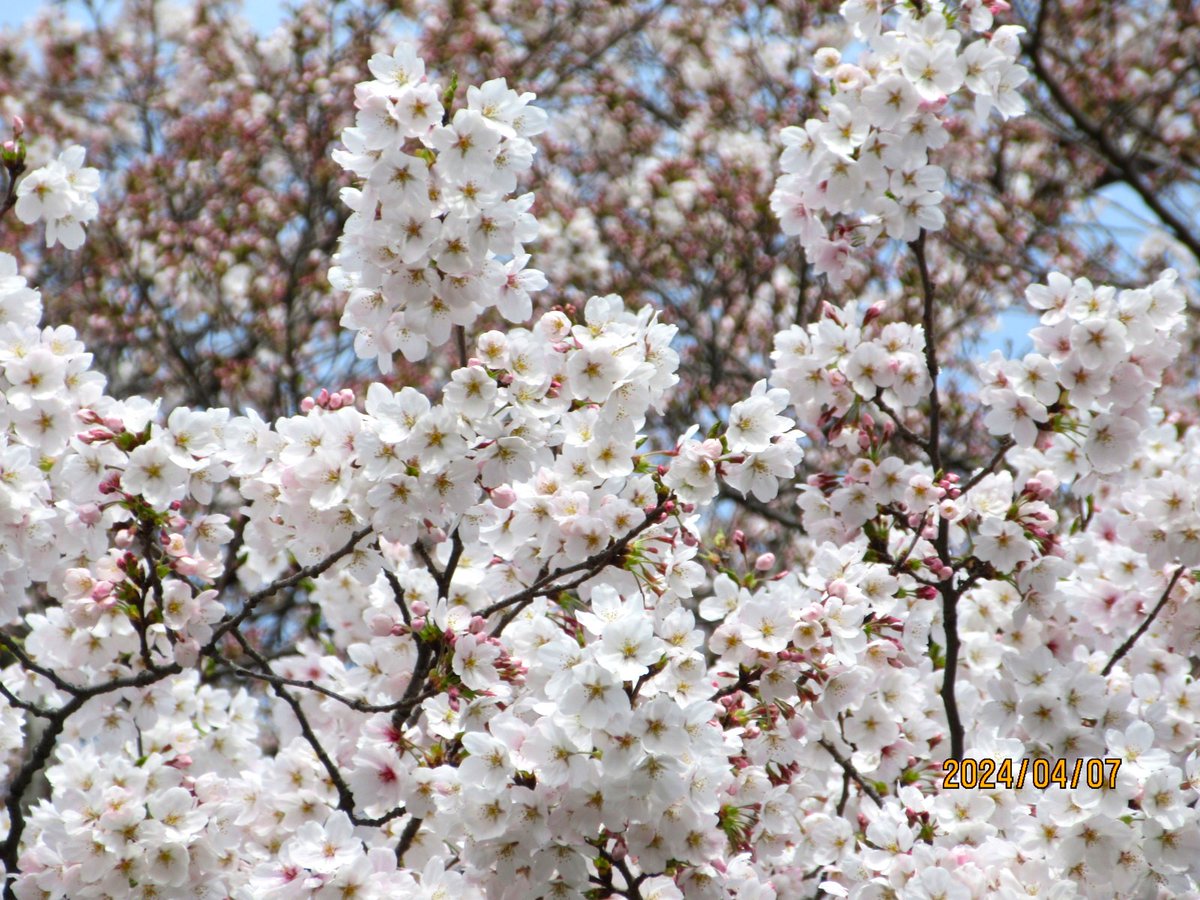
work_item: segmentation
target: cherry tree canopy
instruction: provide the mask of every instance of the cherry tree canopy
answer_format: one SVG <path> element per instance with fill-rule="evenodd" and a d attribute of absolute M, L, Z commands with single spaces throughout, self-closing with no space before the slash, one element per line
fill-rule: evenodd
<path fill-rule="evenodd" d="M 225 2 L 95 8 L 88 27 L 45 17 L 0 54 L 1 110 L 15 118 L 2 154 L 0 310 L 0 848 L 7 897 L 584 897 L 673 898 L 1159 896 L 1200 890 L 1200 690 L 1194 679 L 1200 623 L 1200 442 L 1188 319 L 1197 284 L 1196 12 L 1185 4 L 945 2 L 368 3 L 301 5 L 271 35 L 254 36 Z M 1027 349 L 974 359 L 975 340 L 1011 308 L 1036 318 Z M 1126 215 L 1095 210 L 1104 199 L 1137 201 Z"/>

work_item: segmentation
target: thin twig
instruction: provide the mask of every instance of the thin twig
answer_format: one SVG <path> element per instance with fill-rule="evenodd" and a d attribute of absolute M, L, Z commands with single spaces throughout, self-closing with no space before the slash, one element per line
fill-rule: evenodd
<path fill-rule="evenodd" d="M 249 596 L 240 612 L 218 624 L 212 636 L 203 649 L 205 654 L 212 650 L 226 634 L 238 628 L 254 611 L 260 603 L 280 590 L 290 587 L 304 580 L 316 577 L 328 570 L 339 560 L 353 552 L 359 541 L 373 530 L 371 526 L 366 526 L 352 534 L 351 538 L 342 547 L 320 562 L 302 568 L 293 574 L 277 580 Z"/>
<path fill-rule="evenodd" d="M 1016 445 L 1012 437 L 1005 437 L 990 462 L 971 477 L 961 489 L 961 494 L 966 494 L 988 475 L 994 472 L 996 468 L 1010 449 Z"/>
<path fill-rule="evenodd" d="M 1041 49 L 1041 26 L 1025 45 L 1034 73 L 1045 87 L 1054 101 L 1066 114 L 1077 129 L 1091 141 L 1095 153 L 1120 173 L 1123 181 L 1131 187 L 1172 233 L 1196 258 L 1200 260 L 1200 239 L 1178 216 L 1165 206 L 1157 193 L 1146 183 L 1132 160 L 1121 150 L 1108 131 L 1090 120 L 1084 112 L 1069 98 L 1061 85 L 1051 74 L 1043 61 Z"/>
<path fill-rule="evenodd" d="M 1101 671 L 1102 676 L 1108 676 L 1117 662 L 1129 652 L 1137 641 L 1149 628 L 1166 604 L 1173 589 L 1185 570 L 1186 566 L 1180 565 L 1173 574 L 1156 606 L 1139 627 L 1116 651 Z"/>
<path fill-rule="evenodd" d="M 836 747 L 824 737 L 817 741 L 834 759 L 842 769 L 845 774 L 851 778 L 879 807 L 883 805 L 881 797 L 877 790 L 864 779 L 854 766 L 851 761 L 844 757 Z"/>
<path fill-rule="evenodd" d="M 932 456 L 932 452 L 929 441 L 916 434 L 903 423 L 896 412 L 889 406 L 883 398 L 883 392 L 880 388 L 871 402 L 890 417 L 896 428 L 896 433 L 906 440 Z"/>
<path fill-rule="evenodd" d="M 494 614 L 509 607 L 534 599 L 539 596 L 576 586 L 587 578 L 570 585 L 554 584 L 562 577 L 579 572 L 594 574 L 614 561 L 638 535 L 660 520 L 660 516 L 667 500 L 660 500 L 639 525 L 603 550 L 578 563 L 554 571 L 538 578 L 532 585 L 517 593 L 494 603 L 479 613 L 485 619 Z"/>

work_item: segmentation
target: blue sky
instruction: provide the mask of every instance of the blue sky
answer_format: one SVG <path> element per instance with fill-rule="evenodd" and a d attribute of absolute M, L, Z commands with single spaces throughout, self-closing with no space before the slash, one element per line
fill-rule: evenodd
<path fill-rule="evenodd" d="M 280 11 L 285 5 L 286 0 L 243 0 L 243 7 L 246 16 L 259 32 L 269 31 L 280 20 Z M 41 9 L 52 5 L 44 0 L 0 0 L 0 26 L 18 25 L 30 19 Z M 69 2 L 67 6 L 69 15 L 83 19 L 79 11 L 79 4 Z"/>

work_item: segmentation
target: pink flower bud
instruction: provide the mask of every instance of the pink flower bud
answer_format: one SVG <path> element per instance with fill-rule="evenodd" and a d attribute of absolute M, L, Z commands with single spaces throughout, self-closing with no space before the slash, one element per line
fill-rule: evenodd
<path fill-rule="evenodd" d="M 13 115 L 13 132 L 14 138 L 20 138 L 24 132 L 25 128 L 25 124 L 21 116 Z"/>
<path fill-rule="evenodd" d="M 757 571 L 762 572 L 768 571 L 775 566 L 776 558 L 773 553 L 764 553 L 757 558 L 754 566 Z"/>
<path fill-rule="evenodd" d="M 80 522 L 88 526 L 94 526 L 102 519 L 102 512 L 99 506 L 94 503 L 88 503 L 78 507 L 77 514 Z"/>
<path fill-rule="evenodd" d="M 198 662 L 200 649 L 198 641 L 193 638 L 187 638 L 176 642 L 173 648 L 173 653 L 176 663 L 185 668 L 193 666 Z M 181 755 L 167 764 L 180 768 L 191 765 L 191 758 L 185 755 Z"/>
<path fill-rule="evenodd" d="M 420 631 L 424 629 L 426 625 L 426 621 L 424 617 L 413 617 L 412 624 L 412 629 L 415 631 Z"/>
<path fill-rule="evenodd" d="M 493 504 L 499 509 L 509 509 L 517 499 L 516 493 L 512 487 L 507 485 L 502 485 L 491 491 L 490 498 Z"/>
<path fill-rule="evenodd" d="M 430 608 L 426 602 L 419 600 L 414 600 L 411 605 L 411 610 L 414 615 L 420 616 L 424 616 L 428 614 Z"/>
<path fill-rule="evenodd" d="M 316 404 L 312 397 L 304 397 L 300 404 L 301 411 L 307 413 L 312 411 Z"/>
<path fill-rule="evenodd" d="M 468 627 L 468 632 L 475 634 L 481 634 L 486 628 L 486 621 L 483 617 L 476 615 L 471 618 Z"/>
<path fill-rule="evenodd" d="M 337 410 L 341 408 L 343 404 L 342 396 L 338 393 L 330 396 L 327 404 L 329 409 L 333 410 Z"/>
<path fill-rule="evenodd" d="M 93 587 L 90 595 L 92 599 L 97 602 L 102 602 L 110 596 L 113 590 L 113 584 L 108 581 L 99 581 Z"/>
<path fill-rule="evenodd" d="M 372 634 L 377 637 L 384 637 L 391 634 L 395 623 L 393 618 L 382 613 L 378 613 L 371 618 L 369 627 Z"/>
<path fill-rule="evenodd" d="M 201 562 L 193 557 L 184 555 L 177 558 L 174 562 L 174 569 L 177 574 L 189 577 L 199 574 L 203 566 Z"/>

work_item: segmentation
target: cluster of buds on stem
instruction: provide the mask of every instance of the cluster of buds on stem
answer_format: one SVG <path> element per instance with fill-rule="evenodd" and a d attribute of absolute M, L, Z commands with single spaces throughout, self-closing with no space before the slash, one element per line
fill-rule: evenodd
<path fill-rule="evenodd" d="M 306 413 L 317 407 L 332 411 L 353 405 L 355 401 L 355 394 L 351 389 L 345 388 L 332 394 L 326 389 L 322 388 L 315 398 L 310 396 L 304 398 L 300 404 L 301 410 Z"/>

